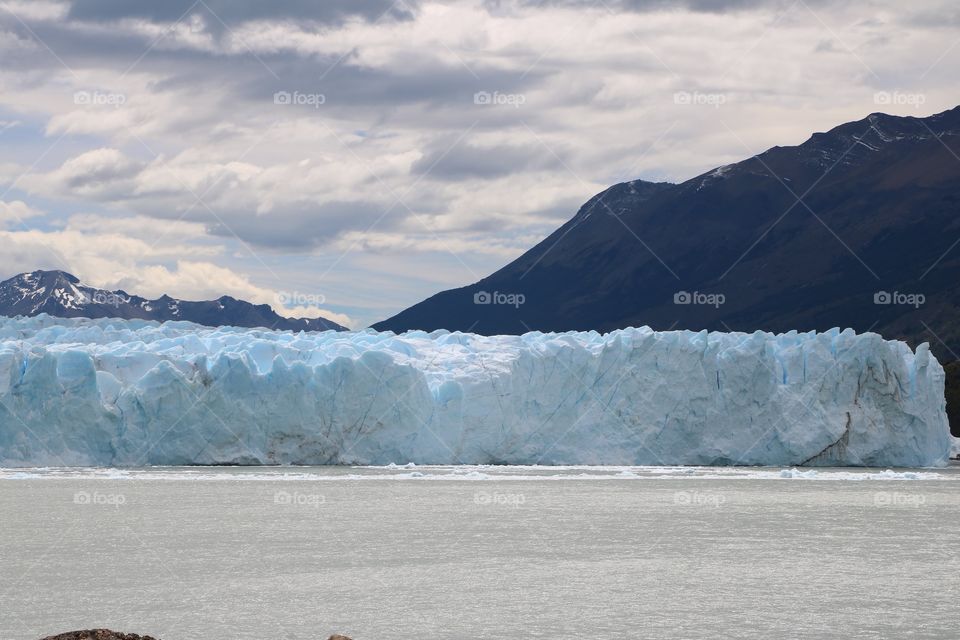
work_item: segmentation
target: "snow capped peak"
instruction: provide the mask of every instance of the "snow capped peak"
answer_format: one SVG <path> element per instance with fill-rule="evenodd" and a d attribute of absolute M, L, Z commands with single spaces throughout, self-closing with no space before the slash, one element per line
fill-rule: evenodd
<path fill-rule="evenodd" d="M 894 143 L 922 143 L 938 137 L 960 135 L 960 107 L 925 118 L 909 116 L 896 116 L 883 113 L 873 113 L 861 120 L 840 125 L 826 132 L 813 134 L 809 140 L 796 149 L 811 152 L 808 162 L 826 167 L 838 164 L 849 166 L 858 164 L 864 156 L 878 152 Z"/>
<path fill-rule="evenodd" d="M 110 291 L 85 285 L 71 273 L 55 270 L 37 270 L 20 274 L 0 283 L 0 316 L 35 316 L 43 313 L 60 317 L 117 318 L 155 320 L 187 320 L 214 326 L 232 325 L 243 327 L 261 327 L 276 329 L 304 328 L 303 323 L 276 315 L 269 306 L 257 306 L 225 296 L 213 302 L 195 302 L 179 300 L 166 294 L 156 300 L 149 300 L 121 291 Z M 344 328 L 323 318 L 307 319 L 307 330 L 322 331 L 331 329 L 340 330 Z"/>

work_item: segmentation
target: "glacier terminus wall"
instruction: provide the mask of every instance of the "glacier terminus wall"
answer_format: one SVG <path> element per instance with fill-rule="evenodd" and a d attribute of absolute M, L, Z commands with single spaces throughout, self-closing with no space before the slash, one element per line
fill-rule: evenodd
<path fill-rule="evenodd" d="M 178 322 L 38 318 L 0 318 L 0 466 L 121 466 L 215 464 L 503 464 L 937 466 L 947 463 L 951 442 L 945 411 L 943 370 L 924 343 L 913 352 L 907 344 L 849 330 L 775 335 L 627 329 L 603 335 L 591 332 L 487 337 L 462 333 L 299 333 L 201 326 Z"/>

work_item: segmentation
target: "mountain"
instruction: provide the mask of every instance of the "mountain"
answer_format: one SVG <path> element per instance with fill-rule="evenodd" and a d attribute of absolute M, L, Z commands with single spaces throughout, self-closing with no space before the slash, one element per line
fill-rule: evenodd
<path fill-rule="evenodd" d="M 958 360 L 960 351 L 960 245 L 960 187 L 960 107 L 927 118 L 899 117 L 877 113 L 814 136 L 799 146 L 775 147 L 759 155 L 676 184 L 656 184 L 640 181 L 618 184 L 591 198 L 570 221 L 515 261 L 473 285 L 438 294 L 374 326 L 379 330 L 444 329 L 510 335 L 531 330 L 610 330 L 629 326 L 746 331 L 825 330 L 836 326 L 876 332 L 916 344 L 927 340 L 942 361 Z"/>
<path fill-rule="evenodd" d="M 269 329 L 303 331 L 347 330 L 346 328 L 324 318 L 308 319 L 296 319 L 279 316 L 266 304 L 256 305 L 227 296 L 211 301 L 186 301 L 164 296 L 155 300 L 150 300 L 121 291 L 108 291 L 83 285 L 74 275 L 61 271 L 41 271 L 19 274 L 0 283 L 0 316 L 33 316 L 43 313 L 58 317 L 117 318 L 165 321 L 172 320 L 184 320 L 207 326 L 261 327 Z"/>

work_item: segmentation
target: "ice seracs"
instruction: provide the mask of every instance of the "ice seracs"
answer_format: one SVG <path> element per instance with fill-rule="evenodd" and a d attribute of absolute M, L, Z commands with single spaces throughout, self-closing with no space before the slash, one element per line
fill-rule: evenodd
<path fill-rule="evenodd" d="M 43 316 L 0 320 L 0 466 L 240 464 L 350 464 L 429 463 L 750 465 L 923 467 L 945 464 L 952 446 L 945 413 L 943 370 L 924 344 L 914 352 L 906 344 L 848 330 L 819 333 L 719 333 L 626 329 L 603 335 L 592 332 L 489 337 L 460 333 L 300 333 L 200 326 L 183 322 L 65 319 Z"/>

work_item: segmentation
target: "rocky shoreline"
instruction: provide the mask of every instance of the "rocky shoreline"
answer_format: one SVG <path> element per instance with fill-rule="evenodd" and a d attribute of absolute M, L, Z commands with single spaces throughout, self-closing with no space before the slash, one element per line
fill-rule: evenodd
<path fill-rule="evenodd" d="M 46 637 L 41 640 L 159 640 L 150 636 L 143 636 L 135 634 L 128 634 L 116 632 L 105 629 L 94 629 L 92 630 L 75 631 Z"/>

